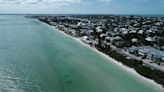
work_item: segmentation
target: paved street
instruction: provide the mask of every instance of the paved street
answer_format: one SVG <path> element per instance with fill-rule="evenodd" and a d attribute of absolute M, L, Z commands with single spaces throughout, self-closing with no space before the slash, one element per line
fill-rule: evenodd
<path fill-rule="evenodd" d="M 117 46 L 110 45 L 112 49 L 116 50 L 116 52 L 122 54 L 122 55 L 126 55 L 126 56 L 131 58 L 134 59 L 141 61 L 143 61 L 143 63 L 147 66 L 152 67 L 150 68 L 160 70 L 164 72 L 164 65 L 158 65 L 155 63 L 151 63 L 151 60 L 145 59 L 140 58 L 142 57 L 138 57 L 132 54 L 131 54 L 128 52 L 122 49 L 115 47 Z"/>

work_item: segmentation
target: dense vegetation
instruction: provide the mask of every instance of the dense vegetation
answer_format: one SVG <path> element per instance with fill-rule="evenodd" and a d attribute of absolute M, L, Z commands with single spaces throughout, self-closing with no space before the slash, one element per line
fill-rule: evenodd
<path fill-rule="evenodd" d="M 111 57 L 114 58 L 125 65 L 126 65 L 131 68 L 134 68 L 137 72 L 143 76 L 153 80 L 162 85 L 163 87 L 164 85 L 164 72 L 162 72 L 158 70 L 149 68 L 149 67 L 144 66 L 142 61 L 139 61 L 131 59 L 126 59 L 126 57 L 116 52 L 116 51 L 109 48 L 108 49 L 98 48 L 97 48 L 98 50 L 104 53 L 105 53 Z"/>
<path fill-rule="evenodd" d="M 153 80 L 160 84 L 164 87 L 164 72 L 158 71 L 160 70 L 152 69 L 151 68 L 144 65 L 142 61 L 138 61 L 133 59 L 127 59 L 126 56 L 124 56 L 118 53 L 114 50 L 113 50 L 110 48 L 104 48 L 101 46 L 101 42 L 100 33 L 97 33 L 95 28 L 91 29 L 95 32 L 94 33 L 93 35 L 98 37 L 95 37 L 99 39 L 98 43 L 99 43 L 97 47 L 98 50 L 106 54 L 120 62 L 124 64 L 125 65 L 126 65 L 131 68 L 135 69 L 139 74 L 145 77 Z M 46 19 L 44 20 L 39 20 L 41 21 L 49 24 L 49 22 L 45 20 L 48 20 Z M 129 37 L 131 36 L 127 36 L 125 37 Z M 128 42 L 127 39 L 126 41 Z"/>

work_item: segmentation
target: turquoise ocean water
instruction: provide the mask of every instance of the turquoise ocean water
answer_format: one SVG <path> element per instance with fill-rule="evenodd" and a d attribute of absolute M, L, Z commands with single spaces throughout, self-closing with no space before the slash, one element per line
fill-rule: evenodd
<path fill-rule="evenodd" d="M 53 29 L 43 24 L 36 20 L 24 18 L 23 16 L 13 15 L 14 16 L 1 15 L 0 18 L 0 92 L 164 92 L 164 91 L 157 89 L 159 88 L 153 85 L 141 80 L 137 77 L 116 65 L 110 62 L 102 56 L 101 56 L 90 49 L 83 46 L 77 42 L 72 39 L 67 37 Z"/>

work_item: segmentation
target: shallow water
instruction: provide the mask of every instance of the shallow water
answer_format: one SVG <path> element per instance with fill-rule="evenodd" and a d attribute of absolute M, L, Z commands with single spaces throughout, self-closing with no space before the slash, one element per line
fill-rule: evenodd
<path fill-rule="evenodd" d="M 90 49 L 83 46 L 70 38 L 69 38 L 36 20 L 32 19 L 28 19 L 21 16 L 4 16 L 0 16 L 0 33 L 0 91 L 3 92 L 64 92 L 164 92 L 164 91 L 158 90 L 158 88 L 144 81 L 142 81 L 137 77 L 116 65 L 110 62 L 102 56 L 101 56 Z"/>

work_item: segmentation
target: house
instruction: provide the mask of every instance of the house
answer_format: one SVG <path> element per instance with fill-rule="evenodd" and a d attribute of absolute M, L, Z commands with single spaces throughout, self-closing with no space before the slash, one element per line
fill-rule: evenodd
<path fill-rule="evenodd" d="M 128 31 L 122 31 L 122 36 L 124 36 L 128 34 Z"/>
<path fill-rule="evenodd" d="M 100 38 L 105 39 L 106 35 L 107 34 L 102 33 L 101 35 L 100 33 Z"/>
<path fill-rule="evenodd" d="M 161 46 L 164 45 L 164 37 L 161 37 L 157 36 L 156 38 L 155 36 L 156 42 L 157 44 Z"/>
<path fill-rule="evenodd" d="M 143 30 L 139 30 L 138 33 L 139 34 L 141 35 L 145 32 Z"/>
<path fill-rule="evenodd" d="M 89 37 L 88 36 L 84 36 L 81 38 L 82 42 L 83 42 L 87 44 L 89 44 Z"/>
<path fill-rule="evenodd" d="M 111 37 L 114 37 L 119 36 L 121 35 L 117 32 L 108 32 L 108 34 L 107 35 Z"/>
<path fill-rule="evenodd" d="M 76 31 L 74 29 L 71 33 L 72 36 L 74 37 L 78 37 L 78 35 Z"/>
<path fill-rule="evenodd" d="M 58 25 L 54 22 L 50 22 L 50 25 L 54 26 Z"/>
<path fill-rule="evenodd" d="M 105 41 L 108 42 L 110 42 L 110 37 L 105 37 Z"/>
<path fill-rule="evenodd" d="M 133 30 L 129 31 L 129 34 L 136 34 L 138 32 L 136 30 Z"/>
<path fill-rule="evenodd" d="M 123 41 L 118 41 L 112 44 L 116 45 L 115 46 L 119 48 L 124 47 L 124 43 L 126 42 Z"/>
<path fill-rule="evenodd" d="M 147 48 L 149 49 L 149 53 L 147 55 L 147 59 L 149 59 L 155 62 L 159 62 L 158 63 L 162 61 L 162 59 L 164 56 L 164 51 L 159 50 L 151 47 Z"/>
<path fill-rule="evenodd" d="M 155 39 L 152 37 L 149 37 L 145 38 L 145 44 L 148 45 L 153 45 L 155 43 Z"/>
<path fill-rule="evenodd" d="M 96 32 L 101 33 L 103 31 L 100 26 L 96 28 Z"/>
<path fill-rule="evenodd" d="M 146 34 L 150 36 L 154 36 L 155 34 L 155 30 L 146 30 Z"/>
<path fill-rule="evenodd" d="M 142 57 L 142 58 L 146 58 L 148 53 L 149 53 L 149 50 L 145 48 L 141 49 L 138 50 L 138 55 Z"/>
<path fill-rule="evenodd" d="M 135 54 L 142 57 L 143 58 L 145 58 L 157 63 L 159 63 L 163 62 L 164 64 L 164 51 L 159 50 L 148 46 L 134 47 L 135 46 L 129 48 L 129 53 L 134 54 Z"/>
<path fill-rule="evenodd" d="M 136 38 L 132 38 L 131 41 L 133 43 L 138 43 L 138 39 Z"/>
<path fill-rule="evenodd" d="M 94 34 L 94 31 L 93 30 L 89 30 L 85 33 L 88 35 L 90 35 Z"/>
<path fill-rule="evenodd" d="M 129 48 L 129 53 L 137 55 L 138 51 L 138 48 L 134 46 L 133 46 Z"/>
<path fill-rule="evenodd" d="M 161 63 L 164 64 L 164 55 L 161 59 Z"/>
<path fill-rule="evenodd" d="M 147 58 L 148 59 L 149 59 L 155 62 L 160 62 L 162 58 L 162 55 L 161 55 L 157 53 L 148 53 Z"/>
<path fill-rule="evenodd" d="M 119 36 L 115 36 L 117 37 L 112 37 L 110 38 L 110 42 L 113 43 L 124 40 Z"/>

